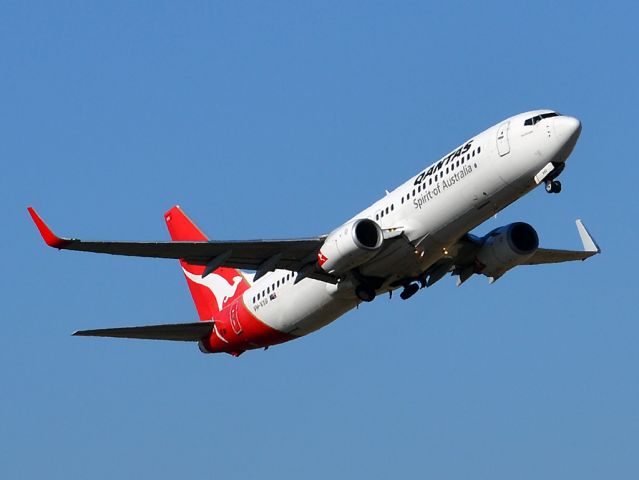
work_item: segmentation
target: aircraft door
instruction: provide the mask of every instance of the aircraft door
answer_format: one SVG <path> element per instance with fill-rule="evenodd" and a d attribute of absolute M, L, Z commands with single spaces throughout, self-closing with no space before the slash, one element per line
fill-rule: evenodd
<path fill-rule="evenodd" d="M 242 331 L 242 327 L 239 320 L 238 311 L 238 303 L 237 301 L 232 304 L 230 314 L 230 322 L 233 330 L 238 336 Z"/>
<path fill-rule="evenodd" d="M 508 140 L 509 120 L 500 125 L 497 130 L 497 140 L 496 140 L 498 152 L 500 156 L 506 156 L 510 151 L 509 138 Z"/>

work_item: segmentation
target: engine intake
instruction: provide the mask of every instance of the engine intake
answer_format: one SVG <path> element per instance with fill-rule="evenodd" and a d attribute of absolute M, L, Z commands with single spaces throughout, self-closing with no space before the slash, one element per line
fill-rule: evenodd
<path fill-rule="evenodd" d="M 483 245 L 477 255 L 477 260 L 482 265 L 481 273 L 489 277 L 498 278 L 510 269 L 528 260 L 536 251 L 539 245 L 538 234 L 532 226 L 523 222 L 517 222 L 496 229 L 487 234 L 483 239 Z"/>
<path fill-rule="evenodd" d="M 383 234 L 380 226 L 374 221 L 370 219 L 360 219 L 347 223 L 328 235 L 318 254 L 318 264 L 321 269 L 332 274 L 345 272 L 365 263 L 372 258 L 380 251 L 383 241 Z"/>

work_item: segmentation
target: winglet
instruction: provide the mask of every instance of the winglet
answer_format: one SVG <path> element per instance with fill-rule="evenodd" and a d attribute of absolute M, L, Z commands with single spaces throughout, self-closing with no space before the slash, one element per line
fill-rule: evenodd
<path fill-rule="evenodd" d="M 63 248 L 70 243 L 70 240 L 59 237 L 55 234 L 41 218 L 32 207 L 28 207 L 27 209 L 32 219 L 39 231 L 43 239 L 48 246 L 60 249 Z"/>
<path fill-rule="evenodd" d="M 590 252 L 594 252 L 599 253 L 602 251 L 590 234 L 580 219 L 576 219 L 576 225 L 585 251 Z"/>

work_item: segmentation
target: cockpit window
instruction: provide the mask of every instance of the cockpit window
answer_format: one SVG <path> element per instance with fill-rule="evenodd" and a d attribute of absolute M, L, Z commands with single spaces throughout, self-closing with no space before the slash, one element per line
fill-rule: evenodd
<path fill-rule="evenodd" d="M 543 119 L 558 116 L 561 114 L 554 112 L 549 112 L 551 113 L 546 113 L 538 115 L 529 119 L 525 120 L 524 125 L 526 126 L 530 126 L 534 125 Z"/>

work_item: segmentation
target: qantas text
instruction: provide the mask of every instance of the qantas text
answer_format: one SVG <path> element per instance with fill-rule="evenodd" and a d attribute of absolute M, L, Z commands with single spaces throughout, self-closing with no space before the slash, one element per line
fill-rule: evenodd
<path fill-rule="evenodd" d="M 440 170 L 457 158 L 466 153 L 471 149 L 473 140 L 471 140 L 465 144 L 441 159 L 441 160 L 432 165 L 426 170 L 422 172 L 415 178 L 414 185 L 418 185 L 426 178 L 430 175 Z"/>

